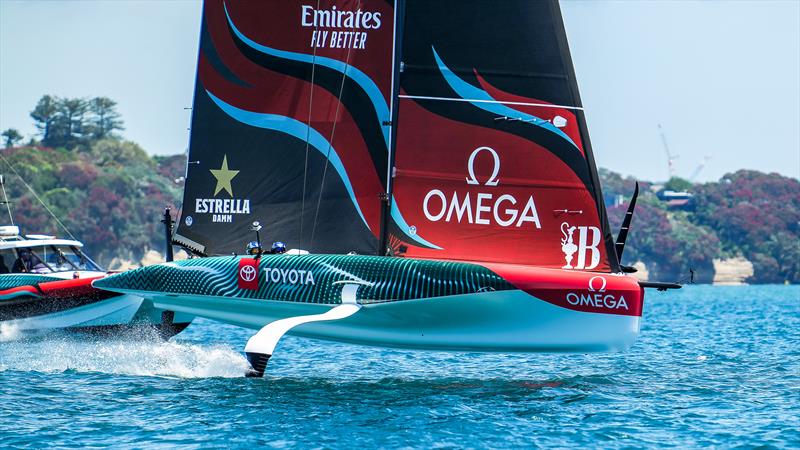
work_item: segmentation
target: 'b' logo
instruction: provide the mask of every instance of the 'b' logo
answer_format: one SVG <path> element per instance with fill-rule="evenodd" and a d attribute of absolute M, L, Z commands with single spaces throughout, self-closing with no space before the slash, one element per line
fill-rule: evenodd
<path fill-rule="evenodd" d="M 561 268 L 568 269 L 593 269 L 600 263 L 600 253 L 598 247 L 602 236 L 599 228 L 590 226 L 571 226 L 565 222 L 560 226 L 563 237 L 561 240 L 562 247 L 561 248 L 565 255 L 565 265 Z M 578 230 L 578 242 L 576 246 L 574 240 L 574 232 Z M 577 252 L 577 261 L 574 266 L 572 265 L 573 255 Z M 589 260 L 587 265 L 587 256 L 589 256 Z"/>

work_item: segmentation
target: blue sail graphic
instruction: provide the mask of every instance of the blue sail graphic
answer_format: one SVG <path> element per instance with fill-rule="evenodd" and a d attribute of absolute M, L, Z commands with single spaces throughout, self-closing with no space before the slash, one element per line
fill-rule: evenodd
<path fill-rule="evenodd" d="M 304 123 L 286 116 L 247 111 L 236 107 L 225 102 L 206 90 L 207 93 L 220 109 L 233 118 L 238 121 L 254 127 L 282 132 L 292 136 L 305 142 L 307 137 L 310 145 L 328 159 L 340 177 L 355 208 L 365 225 L 370 228 L 362 212 L 353 190 L 349 177 L 339 156 L 332 144 L 318 131 Z"/>
<path fill-rule="evenodd" d="M 453 72 L 449 68 L 441 59 L 433 46 L 432 48 L 433 54 L 436 60 L 440 72 L 450 87 L 464 100 L 481 100 L 475 101 L 469 103 L 476 107 L 502 116 L 519 119 L 523 121 L 547 130 L 561 137 L 577 148 L 577 146 L 569 136 L 557 127 L 548 121 L 543 119 L 514 109 L 500 103 L 485 91 L 468 83 L 459 77 Z"/>
<path fill-rule="evenodd" d="M 370 98 L 378 118 L 379 122 L 389 120 L 390 115 L 388 106 L 379 88 L 371 78 L 357 68 L 335 59 L 316 55 L 312 55 L 276 49 L 262 45 L 249 38 L 240 31 L 233 22 L 225 4 L 225 11 L 229 25 L 240 40 L 256 51 L 275 57 L 313 64 L 318 64 L 340 72 L 356 82 Z M 388 150 L 390 136 L 388 127 L 379 124 Z"/>

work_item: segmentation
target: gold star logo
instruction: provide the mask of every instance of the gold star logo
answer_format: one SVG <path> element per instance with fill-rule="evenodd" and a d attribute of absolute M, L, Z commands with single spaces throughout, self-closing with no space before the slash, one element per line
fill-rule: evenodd
<path fill-rule="evenodd" d="M 228 168 L 227 155 L 224 155 L 222 165 L 220 169 L 210 169 L 210 171 L 217 180 L 216 188 L 213 195 L 216 196 L 219 192 L 223 190 L 227 191 L 230 196 L 233 197 L 231 181 L 239 172 L 239 170 L 231 170 Z"/>

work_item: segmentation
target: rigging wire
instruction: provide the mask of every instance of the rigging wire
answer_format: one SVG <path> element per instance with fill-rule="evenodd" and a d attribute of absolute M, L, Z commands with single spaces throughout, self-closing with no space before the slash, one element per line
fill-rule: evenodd
<path fill-rule="evenodd" d="M 348 46 L 344 69 L 342 73 L 342 78 L 339 91 L 337 98 L 337 104 L 333 120 L 333 124 L 326 154 L 326 160 L 320 184 L 320 189 L 317 201 L 311 235 L 309 248 L 313 247 L 314 237 L 318 219 L 318 215 L 321 204 L 321 200 L 324 189 L 325 180 L 329 165 L 333 139 L 335 134 L 336 128 L 338 121 L 340 108 L 342 103 L 343 90 L 347 75 L 347 71 L 349 67 L 349 61 L 351 54 L 352 46 Z M 360 10 L 361 0 L 356 3 L 356 10 Z M 351 31 L 355 31 L 355 23 L 351 29 Z"/>
<path fill-rule="evenodd" d="M 5 179 L 3 175 L 0 175 L 0 187 L 2 187 L 2 191 L 3 195 L 4 203 L 6 206 L 10 221 L 12 227 L 14 224 L 13 216 L 11 211 L 11 207 L 5 188 Z"/>
<path fill-rule="evenodd" d="M 63 223 L 50 209 L 44 201 L 39 197 L 35 191 L 25 180 L 19 173 L 10 161 L 0 152 L 0 157 L 9 167 L 14 173 L 20 179 L 23 184 L 31 193 L 34 197 L 39 202 L 62 229 L 74 240 L 78 240 Z M 4 186 L 3 189 L 4 192 Z"/>
<path fill-rule="evenodd" d="M 695 280 L 696 272 L 694 268 L 693 267 L 689 267 L 689 274 L 685 275 L 675 282 L 677 284 L 686 284 L 688 281 L 688 284 L 695 284 Z"/>
<path fill-rule="evenodd" d="M 309 97 L 307 127 L 305 153 L 303 177 L 303 184 L 301 204 L 300 223 L 298 234 L 298 247 L 302 248 L 302 243 L 304 223 L 306 191 L 308 168 L 308 158 L 309 152 L 311 124 L 313 100 L 315 73 L 317 50 L 318 46 L 314 45 L 312 58 L 311 81 L 311 87 Z M 321 0 L 317 0 L 317 5 L 316 10 L 320 9 Z M 314 30 L 316 36 L 319 26 L 315 25 Z M 313 241 L 313 230 L 312 232 L 312 243 Z"/>

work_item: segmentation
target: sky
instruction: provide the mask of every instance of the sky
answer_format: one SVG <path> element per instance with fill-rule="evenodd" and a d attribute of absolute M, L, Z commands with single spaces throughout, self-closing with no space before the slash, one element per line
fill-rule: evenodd
<path fill-rule="evenodd" d="M 667 180 L 669 173 L 659 123 L 675 160 L 675 174 L 689 179 L 706 160 L 695 181 L 710 181 L 743 167 L 800 178 L 800 0 L 754 1 L 701 1 L 639 0 L 617 1 L 563 0 L 562 10 L 597 165 L 644 180 Z M 29 114 L 41 96 L 82 97 L 107 96 L 117 101 L 127 129 L 123 134 L 152 154 L 175 154 L 186 150 L 199 34 L 201 2 L 193 0 L 0 0 L 0 131 L 13 126 L 29 137 L 36 132 Z"/>

